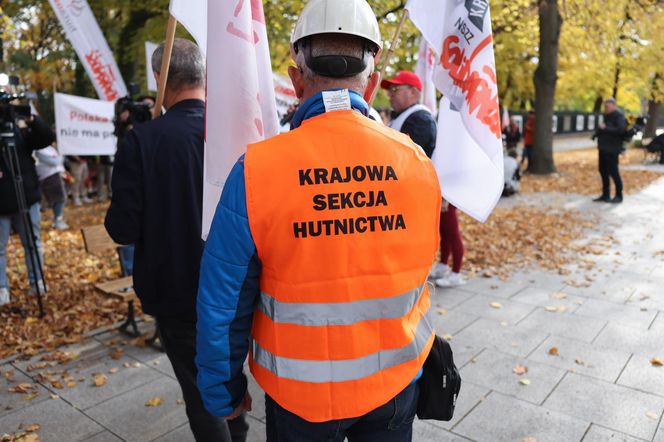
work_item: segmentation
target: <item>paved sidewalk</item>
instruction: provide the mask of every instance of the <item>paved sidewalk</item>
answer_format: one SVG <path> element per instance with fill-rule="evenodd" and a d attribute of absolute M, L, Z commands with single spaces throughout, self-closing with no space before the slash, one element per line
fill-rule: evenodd
<path fill-rule="evenodd" d="M 622 205 L 590 203 L 587 197 L 563 195 L 522 195 L 501 204 L 555 204 L 599 214 L 602 223 L 591 235 L 599 239 L 609 234 L 620 242 L 608 252 L 587 257 L 598 265 L 590 270 L 579 267 L 570 276 L 534 270 L 514 275 L 508 282 L 478 277 L 459 289 L 438 291 L 432 296 L 438 333 L 449 335 L 464 380 L 453 422 L 415 422 L 414 441 L 521 441 L 529 437 L 539 441 L 664 441 L 664 368 L 650 364 L 653 357 L 664 358 L 664 177 L 637 195 L 629 196 Z M 38 368 L 40 358 L 0 365 L 0 434 L 15 432 L 21 424 L 39 423 L 41 441 L 192 441 L 180 392 L 166 356 L 152 349 L 126 345 L 123 352 L 110 355 L 123 338 L 115 332 L 107 332 L 66 350 L 78 353 L 78 358 L 59 366 Z M 263 441 L 265 416 L 262 394 L 254 382 L 250 383 L 255 406 L 250 415 L 251 430 L 250 441 Z M 61 387 L 44 379 L 37 383 L 37 375 L 50 370 L 60 374 L 65 368 L 70 376 Z M 21 383 L 33 384 L 36 390 L 21 394 L 7 392 Z M 101 387 L 91 386 L 95 373 L 104 373 L 109 380 Z M 145 402 L 158 396 L 162 405 L 148 408 Z M 518 364 L 529 368 L 526 374 L 518 375 L 512 371 Z M 8 382 L 6 372 L 13 372 L 13 382 Z M 74 389 L 65 384 L 75 381 Z"/>

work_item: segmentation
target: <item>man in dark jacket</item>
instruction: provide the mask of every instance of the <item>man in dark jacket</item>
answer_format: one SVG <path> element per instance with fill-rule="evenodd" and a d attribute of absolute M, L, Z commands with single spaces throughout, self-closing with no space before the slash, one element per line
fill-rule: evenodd
<path fill-rule="evenodd" d="M 598 139 L 599 159 L 599 169 L 602 180 L 602 195 L 593 201 L 602 202 L 621 203 L 623 200 L 623 185 L 619 171 L 619 156 L 624 150 L 624 139 L 627 126 L 626 120 L 622 113 L 617 109 L 616 99 L 610 98 L 604 102 L 604 122 L 600 124 L 598 129 L 593 137 Z M 610 179 L 613 179 L 616 191 L 615 196 L 612 200 L 610 194 Z"/>
<path fill-rule="evenodd" d="M 654 138 L 647 147 L 647 151 L 654 153 L 660 152 L 660 157 L 659 164 L 664 164 L 664 132 Z"/>
<path fill-rule="evenodd" d="M 6 268 L 6 248 L 12 227 L 19 234 L 25 253 L 25 258 L 30 286 L 30 291 L 34 292 L 38 284 L 41 292 L 45 291 L 43 276 L 39 270 L 40 264 L 44 265 L 40 238 L 40 202 L 41 198 L 36 170 L 32 152 L 44 148 L 53 142 L 54 136 L 47 124 L 39 117 L 33 116 L 28 119 L 17 120 L 14 128 L 15 151 L 23 184 L 23 191 L 28 209 L 31 227 L 36 241 L 37 255 L 30 254 L 31 243 L 30 232 L 26 230 L 19 208 L 16 192 L 14 176 L 8 160 L 9 148 L 0 140 L 0 147 L 2 154 L 0 158 L 0 306 L 9 302 L 9 289 Z"/>
<path fill-rule="evenodd" d="M 426 154 L 430 159 L 435 148 L 437 129 L 436 123 L 429 109 L 420 103 L 423 86 L 421 80 L 415 73 L 408 71 L 400 71 L 394 78 L 383 80 L 380 87 L 387 90 L 393 111 L 389 126 L 407 135 L 426 152 Z"/>
<path fill-rule="evenodd" d="M 111 237 L 120 244 L 135 244 L 134 269 L 134 287 L 145 313 L 155 316 L 163 345 L 182 389 L 190 426 L 197 441 L 244 441 L 248 429 L 244 416 L 229 422 L 211 415 L 204 408 L 196 382 L 197 372 L 194 361 L 196 344 L 196 302 L 203 243 L 201 238 L 203 186 L 205 67 L 199 48 L 187 39 L 175 39 L 164 100 L 167 112 L 164 116 L 134 127 L 121 141 L 115 159 L 112 181 L 112 201 L 106 216 L 105 225 Z M 152 65 L 158 78 L 164 50 L 162 43 L 152 57 Z"/>

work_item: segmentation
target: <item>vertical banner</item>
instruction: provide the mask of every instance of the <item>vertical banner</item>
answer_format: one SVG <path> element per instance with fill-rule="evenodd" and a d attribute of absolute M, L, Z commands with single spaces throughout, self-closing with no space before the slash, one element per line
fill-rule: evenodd
<path fill-rule="evenodd" d="M 153 72 L 152 61 L 152 56 L 158 45 L 152 42 L 147 41 L 145 42 L 146 64 L 147 90 L 157 92 L 157 83 Z"/>
<path fill-rule="evenodd" d="M 437 143 L 432 159 L 436 168 L 444 197 L 451 203 L 472 217 L 482 222 L 486 220 L 500 198 L 504 183 L 503 177 L 504 173 L 500 117 L 489 5 L 488 0 L 409 0 L 406 6 L 412 20 L 439 56 L 432 79 L 443 95 L 439 110 L 439 123 Z"/>
<path fill-rule="evenodd" d="M 126 87 L 112 53 L 100 28 L 86 0 L 49 0 L 54 11 L 67 36 L 91 80 L 100 99 L 107 101 L 114 101 L 128 94 Z"/>
<path fill-rule="evenodd" d="M 436 57 L 434 52 L 425 38 L 421 38 L 418 60 L 415 69 L 415 73 L 419 76 L 423 83 L 422 100 L 422 104 L 427 107 L 435 118 L 437 114 L 437 108 L 436 87 L 433 81 L 434 68 L 436 63 Z"/>
<path fill-rule="evenodd" d="M 55 93 L 55 116 L 58 150 L 63 155 L 114 155 L 116 148 L 116 140 L 113 123 L 114 111 L 114 102 L 91 99 L 59 93 Z"/>
<path fill-rule="evenodd" d="M 178 22 L 182 24 L 195 40 L 204 56 L 207 52 L 208 10 L 208 0 L 170 0 L 169 13 L 176 18 Z"/>
<path fill-rule="evenodd" d="M 208 0 L 208 36 L 207 79 L 205 171 L 203 210 L 203 237 L 206 238 L 223 186 L 231 169 L 245 151 L 247 145 L 278 134 L 279 127 L 275 103 L 275 93 L 264 17 L 262 0 L 246 0 L 228 1 Z"/>
<path fill-rule="evenodd" d="M 274 85 L 276 104 L 277 108 L 276 108 L 278 116 L 280 119 L 285 116 L 290 106 L 298 103 L 298 99 L 289 77 L 275 73 L 274 76 Z"/>

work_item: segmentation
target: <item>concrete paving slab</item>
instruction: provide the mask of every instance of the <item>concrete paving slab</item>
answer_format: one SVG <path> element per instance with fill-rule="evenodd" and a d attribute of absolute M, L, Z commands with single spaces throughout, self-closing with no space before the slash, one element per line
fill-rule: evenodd
<path fill-rule="evenodd" d="M 84 378 L 84 382 L 79 382 L 75 388 L 66 388 L 54 390 L 57 394 L 77 408 L 84 410 L 148 383 L 160 377 L 159 373 L 127 356 L 123 356 L 118 360 L 107 358 L 99 363 L 80 371 L 72 371 L 72 375 L 77 381 Z M 93 378 L 96 373 L 100 373 L 107 377 L 106 385 L 99 387 L 92 385 Z M 128 369 L 123 365 L 129 365 Z M 110 372 L 116 370 L 115 374 Z"/>
<path fill-rule="evenodd" d="M 651 358 L 636 355 L 632 357 L 617 381 L 618 384 L 633 388 L 642 391 L 658 395 L 664 397 L 664 367 L 651 365 Z M 660 353 L 660 360 L 664 360 L 664 344 Z"/>
<path fill-rule="evenodd" d="M 583 442 L 643 442 L 645 439 L 638 439 L 624 434 L 614 430 L 609 429 L 593 424 L 584 437 Z"/>
<path fill-rule="evenodd" d="M 461 371 L 462 379 L 498 392 L 536 404 L 541 404 L 555 387 L 567 371 L 535 362 L 526 361 L 522 358 L 504 354 L 494 350 L 486 350 L 476 358 L 476 362 L 467 364 Z M 527 366 L 527 373 L 520 375 L 514 374 L 513 369 L 518 366 Z M 522 380 L 530 381 L 530 385 L 521 385 Z"/>
<path fill-rule="evenodd" d="M 266 438 L 266 426 L 264 422 L 248 417 L 249 428 L 249 432 L 247 436 L 247 442 L 265 442 Z"/>
<path fill-rule="evenodd" d="M 123 440 L 119 438 L 110 432 L 108 431 L 104 431 L 102 432 L 97 434 L 89 438 L 85 439 L 85 441 L 83 442 L 123 442 Z"/>
<path fill-rule="evenodd" d="M 638 307 L 627 304 L 620 304 L 594 299 L 590 299 L 574 312 L 574 314 L 602 320 L 607 320 L 613 323 L 643 329 L 648 329 L 655 317 L 657 312 L 652 310 L 642 310 Z"/>
<path fill-rule="evenodd" d="M 477 294 L 452 288 L 446 289 L 436 287 L 435 290 L 431 294 L 431 303 L 434 308 L 444 308 L 450 310 L 467 301 Z"/>
<path fill-rule="evenodd" d="M 245 372 L 248 379 L 248 389 L 250 394 L 252 398 L 252 411 L 248 414 L 253 418 L 260 421 L 265 422 L 266 415 L 265 408 L 265 393 L 260 387 L 250 373 L 248 368 L 245 368 Z"/>
<path fill-rule="evenodd" d="M 480 317 L 478 316 L 462 312 L 457 309 L 452 310 L 442 309 L 435 309 L 431 316 L 435 331 L 439 335 L 454 335 L 474 322 Z"/>
<path fill-rule="evenodd" d="M 453 339 L 449 342 L 453 352 L 453 356 L 455 364 L 458 368 L 460 368 L 465 365 L 480 353 L 486 349 L 485 345 L 479 343 L 453 337 Z"/>
<path fill-rule="evenodd" d="M 56 361 L 45 361 L 44 358 L 53 355 L 55 351 L 44 354 L 40 354 L 32 357 L 27 360 L 17 360 L 12 363 L 16 368 L 32 376 L 48 371 L 54 371 L 61 372 L 67 370 L 80 370 L 97 363 L 107 357 L 110 349 L 92 338 L 77 344 L 61 347 L 56 352 L 66 352 L 71 353 L 72 359 L 60 364 Z M 48 366 L 41 368 L 34 368 L 47 364 Z"/>
<path fill-rule="evenodd" d="M 655 319 L 651 325 L 650 330 L 657 333 L 661 333 L 664 334 L 664 312 L 658 312 L 658 313 Z"/>
<path fill-rule="evenodd" d="M 529 328 L 513 326 L 502 326 L 499 322 L 481 318 L 463 330 L 455 337 L 455 341 L 459 341 L 468 344 L 474 344 L 480 347 L 494 348 L 505 353 L 517 356 L 525 357 L 537 347 L 548 337 L 547 333 L 540 331 L 537 327 Z"/>
<path fill-rule="evenodd" d="M 177 404 L 177 400 L 181 398 L 181 391 L 178 383 L 170 378 L 162 377 L 150 383 L 134 389 L 87 410 L 87 414 L 123 439 L 135 441 L 150 441 L 175 429 L 187 422 L 184 405 Z M 161 397 L 162 405 L 155 407 L 146 407 L 145 402 L 155 397 Z"/>
<path fill-rule="evenodd" d="M 434 421 L 421 421 L 416 419 L 413 424 L 413 441 L 422 442 L 466 442 L 470 440 L 467 439 L 434 426 L 431 422 L 436 422 Z"/>
<path fill-rule="evenodd" d="M 539 362 L 566 370 L 573 371 L 581 374 L 610 382 L 615 382 L 630 358 L 630 353 L 599 346 L 571 339 L 554 336 L 551 336 L 544 342 L 529 356 L 528 360 Z M 555 347 L 558 351 L 558 355 L 550 355 L 549 350 Z"/>
<path fill-rule="evenodd" d="M 487 278 L 479 277 L 470 280 L 464 285 L 459 287 L 458 289 L 464 291 L 496 298 L 507 299 L 525 288 L 528 284 L 524 283 L 520 283 L 505 281 L 503 281 L 497 278 Z"/>
<path fill-rule="evenodd" d="M 664 332 L 657 330 L 641 330 L 625 326 L 610 323 L 599 335 L 593 343 L 597 345 L 612 348 L 645 356 L 650 357 L 659 353 L 662 349 L 664 341 Z"/>
<path fill-rule="evenodd" d="M 0 417 L 24 408 L 30 407 L 45 400 L 49 400 L 50 391 L 49 391 L 18 370 L 10 364 L 6 364 L 0 367 Z M 34 388 L 28 393 L 13 393 L 8 390 L 15 387 L 20 384 L 31 384 Z M 34 398 L 29 399 L 35 393 Z"/>
<path fill-rule="evenodd" d="M 664 442 L 664 423 L 660 422 L 660 425 L 658 430 L 653 440 L 653 442 Z"/>
<path fill-rule="evenodd" d="M 649 412 L 657 416 L 661 416 L 664 409 L 664 398 L 636 391 L 632 389 L 572 373 L 568 373 L 544 404 L 545 408 L 567 414 L 593 423 L 612 428 L 631 436 L 650 440 L 654 436 L 659 419 L 655 420 L 648 416 Z"/>
<path fill-rule="evenodd" d="M 510 442 L 521 441 L 527 437 L 531 437 L 540 442 L 580 441 L 590 423 L 565 414 L 545 409 L 524 401 L 493 392 L 454 428 L 454 432 L 478 442 L 494 442 L 501 441 Z"/>
<path fill-rule="evenodd" d="M 185 424 L 162 436 L 157 438 L 152 442 L 195 442 L 195 439 L 192 433 L 188 423 Z"/>
<path fill-rule="evenodd" d="M 11 413 L 0 418 L 0 433 L 18 431 L 21 424 L 27 425 L 35 423 L 41 425 L 38 434 L 42 442 L 82 441 L 105 430 L 91 419 L 62 400 L 47 400 L 26 408 Z"/>
<path fill-rule="evenodd" d="M 603 320 L 575 316 L 567 312 L 562 313 L 546 311 L 544 308 L 540 308 L 527 317 L 516 326 L 524 330 L 531 329 L 546 332 L 554 335 L 581 340 L 587 342 L 592 342 L 606 324 Z"/>
<path fill-rule="evenodd" d="M 565 306 L 568 312 L 573 312 L 579 308 L 587 299 L 582 297 L 567 294 L 559 290 L 554 290 L 531 286 L 518 293 L 511 298 L 511 300 L 520 302 L 526 304 L 542 307 L 551 306 Z"/>
<path fill-rule="evenodd" d="M 498 321 L 506 321 L 512 324 L 516 323 L 527 316 L 534 310 L 534 306 L 507 299 L 502 299 L 489 295 L 477 295 L 453 310 L 471 315 L 477 315 L 481 317 Z M 500 308 L 491 307 L 492 305 L 496 306 Z"/>
<path fill-rule="evenodd" d="M 453 419 L 447 422 L 431 420 L 427 422 L 436 427 L 447 430 L 451 430 L 456 425 L 478 405 L 482 401 L 489 395 L 490 391 L 489 389 L 472 383 L 462 375 L 462 386 L 458 397 Z"/>

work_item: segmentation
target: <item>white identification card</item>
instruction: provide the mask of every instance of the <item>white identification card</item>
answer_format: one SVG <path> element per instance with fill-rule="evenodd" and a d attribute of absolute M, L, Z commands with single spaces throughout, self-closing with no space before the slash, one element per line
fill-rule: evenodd
<path fill-rule="evenodd" d="M 351 110 L 351 104 L 350 97 L 348 89 L 341 89 L 343 90 L 329 91 L 323 91 L 322 95 L 326 112 L 342 110 Z"/>

